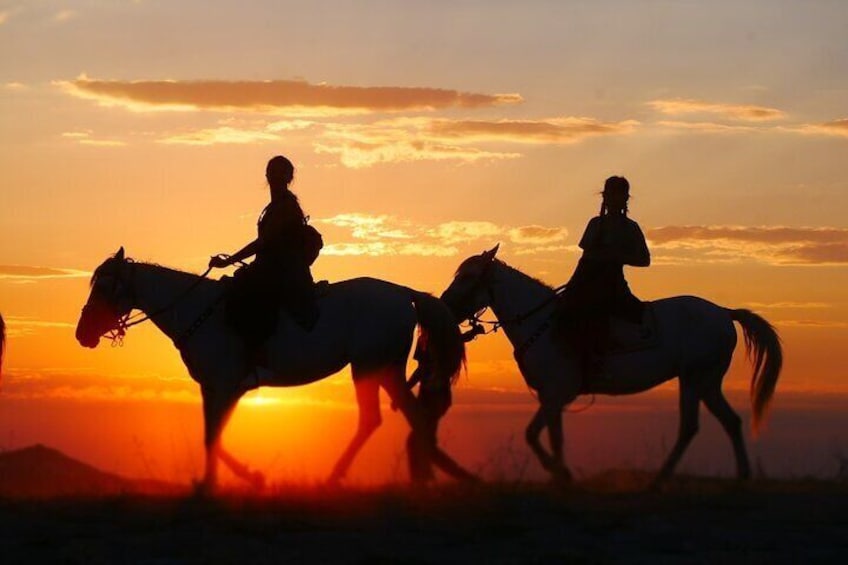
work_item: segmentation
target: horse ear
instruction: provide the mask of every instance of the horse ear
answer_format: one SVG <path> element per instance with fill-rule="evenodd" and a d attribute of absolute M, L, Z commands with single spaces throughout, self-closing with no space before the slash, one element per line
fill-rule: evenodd
<path fill-rule="evenodd" d="M 123 246 L 121 246 L 115 255 L 115 258 L 121 261 L 125 260 L 125 252 Z"/>
<path fill-rule="evenodd" d="M 486 260 L 489 261 L 493 260 L 499 248 L 499 243 L 498 243 L 491 249 L 487 251 L 484 251 L 483 255 Z"/>

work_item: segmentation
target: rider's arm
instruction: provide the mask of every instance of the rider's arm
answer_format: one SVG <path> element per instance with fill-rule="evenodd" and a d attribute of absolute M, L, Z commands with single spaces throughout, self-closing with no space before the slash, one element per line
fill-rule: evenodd
<path fill-rule="evenodd" d="M 585 251 L 592 251 L 599 245 L 599 240 L 601 219 L 597 217 L 591 219 L 587 225 L 579 243 L 579 247 Z"/>
<path fill-rule="evenodd" d="M 260 244 L 258 239 L 246 245 L 232 256 L 218 255 L 211 257 L 209 264 L 209 268 L 222 268 L 244 260 L 245 259 L 255 254 Z"/>
<path fill-rule="evenodd" d="M 646 267 L 650 265 L 650 255 L 644 235 L 639 226 L 635 221 L 631 221 L 630 226 L 631 230 L 626 252 L 622 255 L 623 264 L 639 267 Z"/>
<path fill-rule="evenodd" d="M 228 264 L 233 264 L 242 261 L 247 258 L 255 255 L 260 245 L 259 239 L 256 239 L 243 247 L 243 248 L 231 256 L 230 256 L 228 260 Z"/>

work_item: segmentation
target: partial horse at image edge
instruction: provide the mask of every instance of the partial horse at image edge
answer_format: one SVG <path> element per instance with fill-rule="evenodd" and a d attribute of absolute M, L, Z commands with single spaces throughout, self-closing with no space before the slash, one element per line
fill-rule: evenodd
<path fill-rule="evenodd" d="M 0 316 L 0 378 L 2 378 L 2 366 L 3 356 L 5 348 L 5 322 L 1 314 Z"/>

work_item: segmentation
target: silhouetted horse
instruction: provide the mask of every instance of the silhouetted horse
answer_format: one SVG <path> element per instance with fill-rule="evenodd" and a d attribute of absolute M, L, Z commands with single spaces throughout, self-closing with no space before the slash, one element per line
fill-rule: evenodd
<path fill-rule="evenodd" d="M 5 323 L 1 314 L 0 316 L 0 377 L 2 377 L 2 364 L 3 356 L 5 348 Z"/>
<path fill-rule="evenodd" d="M 751 388 L 754 431 L 763 418 L 775 388 L 782 364 L 782 350 L 777 333 L 767 321 L 752 312 L 742 309 L 727 309 L 693 296 L 667 298 L 651 303 L 660 340 L 653 348 L 609 354 L 606 360 L 607 373 L 601 378 L 582 379 L 576 355 L 563 345 L 561 337 L 553 331 L 556 294 L 552 288 L 496 259 L 497 246 L 491 250 L 464 260 L 442 298 L 454 311 L 458 320 L 476 320 L 478 312 L 490 306 L 515 350 L 515 357 L 526 383 L 537 392 L 540 406 L 526 429 L 526 439 L 546 470 L 559 479 L 571 479 L 563 455 L 562 409 L 580 394 L 631 394 L 647 390 L 677 376 L 680 386 L 680 426 L 677 441 L 655 480 L 655 485 L 670 476 L 698 429 L 700 401 L 717 418 L 732 441 L 738 477 L 750 477 L 750 466 L 741 429 L 741 420 L 722 394 L 721 385 L 736 345 L 735 321 L 740 323 L 754 367 Z M 548 427 L 551 454 L 542 447 L 539 437 L 543 427 Z"/>
<path fill-rule="evenodd" d="M 426 437 L 424 417 L 406 383 L 406 365 L 417 323 L 429 339 L 432 366 L 436 368 L 436 378 L 445 380 L 448 390 L 464 362 L 464 344 L 452 314 L 440 300 L 426 293 L 372 278 L 359 278 L 328 285 L 318 303 L 321 313 L 315 327 L 308 333 L 285 314 L 281 314 L 277 332 L 269 341 L 268 352 L 273 377 L 244 379 L 246 363 L 243 341 L 226 323 L 224 303 L 225 283 L 158 266 L 127 260 L 122 249 L 98 267 L 92 279 L 91 293 L 81 315 L 75 335 L 83 346 L 95 348 L 101 336 L 121 337 L 130 324 L 129 314 L 134 308 L 142 311 L 175 343 L 193 379 L 201 385 L 205 427 L 206 465 L 204 485 L 211 488 L 215 483 L 218 457 L 241 478 L 260 485 L 264 480 L 260 474 L 250 472 L 221 447 L 220 435 L 239 398 L 248 390 L 260 386 L 297 386 L 326 378 L 350 364 L 360 412 L 357 432 L 333 469 L 330 481 L 342 479 L 360 448 L 380 424 L 379 390 L 382 386 L 413 428 L 407 447 L 416 451 L 409 461 L 432 461 L 448 472 L 461 469 Z M 429 475 L 429 468 L 411 467 L 414 480 L 425 480 Z M 458 478 L 470 478 L 466 472 Z"/>

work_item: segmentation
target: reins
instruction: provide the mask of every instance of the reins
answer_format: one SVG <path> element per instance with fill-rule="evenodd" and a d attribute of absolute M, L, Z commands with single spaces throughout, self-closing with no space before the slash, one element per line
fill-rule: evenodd
<path fill-rule="evenodd" d="M 153 312 L 148 314 L 143 312 L 133 314 L 130 312 L 118 319 L 117 327 L 104 334 L 105 337 L 111 339 L 113 347 L 123 345 L 124 336 L 129 328 L 149 320 L 173 308 L 184 299 L 205 280 L 212 269 L 211 265 L 200 275 L 198 275 L 195 281 L 169 303 Z M 126 260 L 129 264 L 135 264 L 130 260 Z"/>
<path fill-rule="evenodd" d="M 506 325 L 516 324 L 520 324 L 533 315 L 558 298 L 567 287 L 567 283 L 553 289 L 553 294 L 532 308 L 512 318 L 504 320 L 485 320 L 479 319 L 488 308 L 487 307 L 468 317 L 467 320 L 473 329 L 485 324 L 491 326 L 490 330 L 478 332 L 478 335 L 485 335 L 491 333 L 495 333 L 502 327 Z M 488 287 L 491 299 L 491 289 Z"/>

